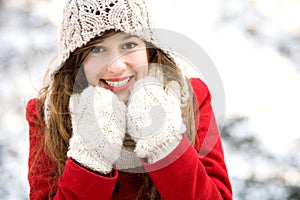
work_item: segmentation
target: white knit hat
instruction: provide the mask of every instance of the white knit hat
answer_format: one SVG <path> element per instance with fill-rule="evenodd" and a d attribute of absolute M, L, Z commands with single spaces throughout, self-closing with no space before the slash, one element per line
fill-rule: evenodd
<path fill-rule="evenodd" d="M 72 52 L 77 48 L 84 46 L 92 39 L 97 36 L 101 36 L 106 30 L 112 30 L 121 31 L 130 34 L 136 35 L 148 42 L 151 42 L 151 34 L 149 34 L 151 29 L 151 24 L 149 15 L 146 4 L 144 0 L 67 0 L 64 10 L 59 39 L 59 55 L 56 63 L 57 67 L 67 60 Z"/>
<path fill-rule="evenodd" d="M 147 5 L 145 0 L 66 0 L 66 2 L 63 13 L 63 19 L 61 25 L 58 46 L 58 57 L 50 64 L 48 74 L 46 78 L 46 82 L 52 82 L 52 74 L 61 67 L 63 63 L 67 60 L 72 52 L 76 49 L 82 47 L 88 43 L 89 41 L 97 36 L 102 36 L 106 31 L 111 30 L 119 31 L 134 35 L 136 35 L 142 39 L 152 44 L 154 48 L 159 48 L 165 52 L 167 56 L 174 59 L 174 55 L 167 48 L 163 46 L 161 42 L 158 38 L 158 34 L 156 29 L 154 29 L 152 20 L 149 14 Z M 186 102 L 187 94 L 183 92 L 183 102 Z M 46 119 L 50 111 L 47 111 L 47 106 L 45 106 Z M 185 83 L 183 91 L 188 91 Z M 45 105 L 49 99 L 47 96 Z"/>

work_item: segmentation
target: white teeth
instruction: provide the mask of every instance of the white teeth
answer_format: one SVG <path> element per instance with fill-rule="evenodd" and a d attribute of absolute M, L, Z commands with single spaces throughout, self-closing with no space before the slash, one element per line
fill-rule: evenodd
<path fill-rule="evenodd" d="M 111 86 L 116 88 L 119 87 L 123 86 L 123 85 L 127 84 L 130 79 L 131 78 L 127 78 L 121 81 L 116 82 L 112 81 L 105 81 L 107 84 Z"/>

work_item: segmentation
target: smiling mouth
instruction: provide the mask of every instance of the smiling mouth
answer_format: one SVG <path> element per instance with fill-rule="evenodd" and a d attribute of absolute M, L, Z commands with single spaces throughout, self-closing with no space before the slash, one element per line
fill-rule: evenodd
<path fill-rule="evenodd" d="M 115 78 L 105 79 L 101 79 L 101 81 L 107 89 L 110 89 L 112 91 L 117 92 L 121 91 L 125 89 L 129 86 L 131 81 L 133 77 L 134 76 L 129 76 L 131 77 L 121 78 Z"/>
<path fill-rule="evenodd" d="M 120 81 L 113 81 L 103 80 L 105 83 L 112 87 L 117 88 L 123 86 L 128 83 L 131 78 L 132 77 L 129 77 Z"/>

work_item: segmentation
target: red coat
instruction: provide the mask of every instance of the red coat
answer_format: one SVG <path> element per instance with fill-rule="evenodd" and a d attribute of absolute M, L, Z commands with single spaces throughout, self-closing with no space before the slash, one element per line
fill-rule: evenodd
<path fill-rule="evenodd" d="M 200 118 L 198 125 L 198 130 L 193 147 L 185 135 L 180 144 L 173 152 L 163 159 L 153 164 L 148 164 L 144 163 L 144 167 L 149 170 L 149 174 L 157 189 L 164 200 L 191 200 L 195 199 L 208 200 L 224 199 L 228 200 L 232 199 L 232 191 L 224 159 L 223 151 L 220 137 L 211 105 L 211 97 L 207 87 L 200 79 L 190 79 L 199 104 Z M 43 132 L 40 130 L 44 123 L 40 120 L 36 103 L 37 99 L 33 99 L 28 102 L 26 110 L 26 117 L 29 123 L 30 143 L 30 150 L 28 163 L 29 167 L 34 166 L 32 172 L 28 172 L 28 179 L 30 186 L 30 200 L 49 199 L 66 199 L 75 200 L 79 199 L 92 200 L 102 200 L 111 199 L 115 189 L 114 199 L 133 199 L 142 180 L 140 180 L 133 174 L 113 170 L 109 178 L 94 173 L 78 165 L 69 158 L 66 162 L 64 171 L 61 177 L 57 180 L 55 177 L 56 170 L 55 163 L 46 155 L 44 151 L 36 152 L 36 147 L 41 143 Z M 162 169 L 152 170 L 176 156 L 178 158 L 173 162 Z M 38 159 L 34 160 L 33 158 L 36 153 L 39 153 Z"/>

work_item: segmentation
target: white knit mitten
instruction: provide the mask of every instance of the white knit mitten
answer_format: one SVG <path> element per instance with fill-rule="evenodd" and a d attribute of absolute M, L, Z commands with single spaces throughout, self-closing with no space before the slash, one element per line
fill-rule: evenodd
<path fill-rule="evenodd" d="M 125 115 L 126 107 L 124 103 L 117 98 L 115 94 L 108 90 L 97 86 L 96 87 L 90 86 L 80 94 L 75 94 L 71 95 L 69 106 L 71 113 L 73 133 L 70 142 L 69 149 L 67 153 L 68 157 L 71 157 L 84 166 L 92 170 L 106 174 L 112 171 L 113 163 L 119 158 L 125 133 L 126 125 Z"/>
<path fill-rule="evenodd" d="M 148 163 L 153 163 L 165 157 L 176 148 L 182 139 L 182 135 L 186 129 L 182 119 L 180 105 L 180 91 L 179 84 L 175 81 L 170 81 L 165 89 L 160 81 L 151 76 L 146 76 L 135 83 L 131 91 L 131 95 L 129 99 L 127 114 L 127 128 L 128 133 L 136 143 L 135 151 L 138 157 L 142 158 L 146 158 Z"/>

